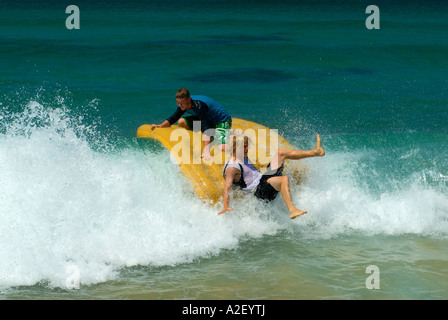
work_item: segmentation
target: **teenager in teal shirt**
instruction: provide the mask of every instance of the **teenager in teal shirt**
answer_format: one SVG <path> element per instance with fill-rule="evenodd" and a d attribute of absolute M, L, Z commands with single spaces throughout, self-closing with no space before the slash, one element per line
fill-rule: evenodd
<path fill-rule="evenodd" d="M 230 114 L 216 101 L 206 96 L 200 95 L 191 95 L 187 89 L 181 87 L 176 94 L 176 100 L 178 107 L 174 113 L 162 123 L 159 125 L 152 124 L 152 129 L 159 127 L 168 127 L 178 121 L 179 126 L 191 129 L 193 128 L 193 121 L 201 121 L 201 130 L 204 135 L 204 145 L 205 145 L 202 156 L 206 160 L 210 159 L 210 137 L 208 134 L 208 129 L 215 129 L 214 137 L 216 145 L 219 146 L 220 150 L 224 151 L 229 141 L 229 132 L 231 127 L 232 121 Z M 184 114 L 188 112 L 188 116 Z"/>

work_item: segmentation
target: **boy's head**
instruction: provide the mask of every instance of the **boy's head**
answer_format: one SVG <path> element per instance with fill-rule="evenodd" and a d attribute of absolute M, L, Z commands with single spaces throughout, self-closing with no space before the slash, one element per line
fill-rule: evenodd
<path fill-rule="evenodd" d="M 191 108 L 191 98 L 189 90 L 184 88 L 180 88 L 176 93 L 176 100 L 177 104 L 183 111 L 187 109 Z"/>

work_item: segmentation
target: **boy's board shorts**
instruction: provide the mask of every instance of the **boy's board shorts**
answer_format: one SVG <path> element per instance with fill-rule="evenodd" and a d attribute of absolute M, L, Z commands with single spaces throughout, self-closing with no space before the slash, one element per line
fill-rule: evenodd
<path fill-rule="evenodd" d="M 200 118 L 196 116 L 190 115 L 186 113 L 182 117 L 185 121 L 187 125 L 190 129 L 193 129 L 193 125 L 195 121 L 201 121 L 201 119 Z"/>
<path fill-rule="evenodd" d="M 217 124 L 215 128 L 215 135 L 214 137 L 216 145 L 229 144 L 230 130 L 232 124 L 232 120 L 230 117 L 227 121 L 223 122 Z"/>
<path fill-rule="evenodd" d="M 230 117 L 228 120 L 217 124 L 215 127 L 214 138 L 216 145 L 229 144 L 230 130 L 232 124 L 232 120 Z M 204 132 L 213 127 L 203 121 L 197 116 L 188 115 L 182 117 L 185 121 L 189 128 L 194 129 L 193 125 L 195 121 L 201 121 L 201 131 Z"/>

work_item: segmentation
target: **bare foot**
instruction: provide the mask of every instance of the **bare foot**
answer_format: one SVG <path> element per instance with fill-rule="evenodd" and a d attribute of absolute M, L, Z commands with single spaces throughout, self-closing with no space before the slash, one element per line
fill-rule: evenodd
<path fill-rule="evenodd" d="M 317 136 L 317 140 L 315 149 L 314 149 L 317 157 L 318 156 L 324 156 L 325 154 L 325 152 L 323 148 L 322 149 L 321 141 L 319 133 Z"/>
<path fill-rule="evenodd" d="M 307 211 L 296 209 L 295 209 L 290 212 L 290 219 L 295 219 L 297 217 L 307 213 Z"/>

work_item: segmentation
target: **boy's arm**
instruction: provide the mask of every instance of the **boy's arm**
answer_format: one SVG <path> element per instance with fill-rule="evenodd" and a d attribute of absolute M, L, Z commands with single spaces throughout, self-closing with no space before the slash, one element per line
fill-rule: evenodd
<path fill-rule="evenodd" d="M 154 130 L 154 128 L 160 128 L 169 127 L 174 123 L 178 121 L 185 112 L 185 110 L 183 111 L 178 107 L 172 116 L 171 116 L 162 123 L 160 125 L 152 124 L 151 129 Z"/>
<path fill-rule="evenodd" d="M 151 129 L 154 130 L 156 128 L 163 128 L 168 127 L 170 126 L 170 122 L 167 120 L 164 121 L 164 122 L 159 125 L 153 124 L 151 125 Z"/>

